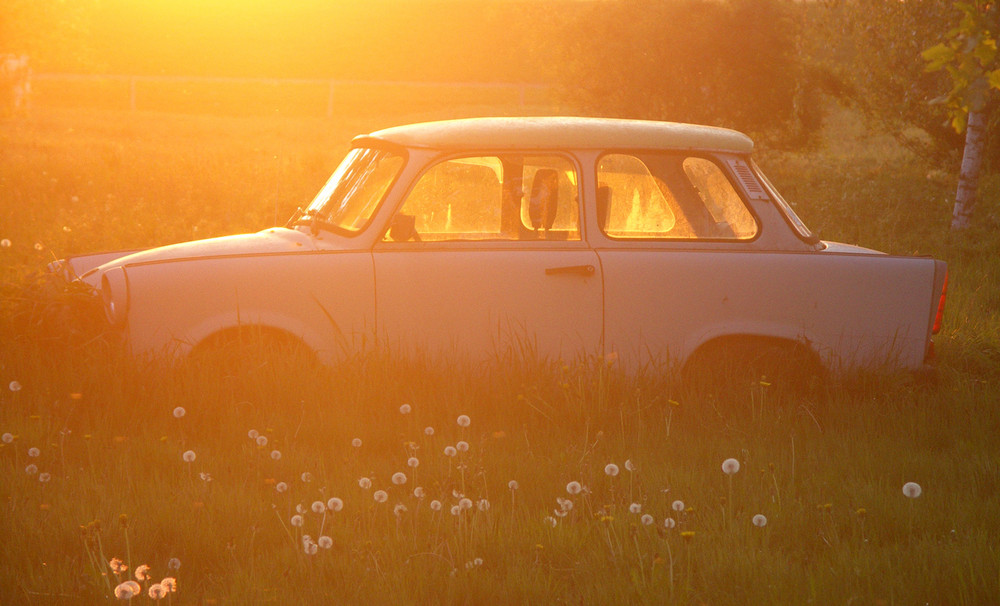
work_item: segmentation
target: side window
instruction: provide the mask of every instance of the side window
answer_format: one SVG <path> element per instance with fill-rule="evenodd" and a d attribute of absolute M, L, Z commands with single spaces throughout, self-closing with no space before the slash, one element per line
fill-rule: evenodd
<path fill-rule="evenodd" d="M 384 242 L 418 241 L 425 242 L 498 240 L 579 240 L 578 178 L 571 162 L 558 156 L 542 156 L 536 157 L 505 155 L 501 156 L 473 156 L 448 159 L 433 166 L 421 176 L 396 214 L 383 238 Z"/>
<path fill-rule="evenodd" d="M 755 220 L 726 176 L 717 164 L 705 158 L 689 157 L 683 161 L 684 172 L 697 191 L 706 208 L 712 216 L 720 233 L 731 231 L 731 235 L 726 233 L 721 237 L 732 237 L 738 239 L 748 239 L 756 236 L 757 228 Z"/>
<path fill-rule="evenodd" d="M 598 189 L 597 210 L 599 225 L 608 236 L 618 239 L 694 239 L 717 240 L 753 238 L 757 232 L 756 221 L 720 167 L 712 161 L 704 158 L 677 154 L 606 154 L 598 163 Z"/>

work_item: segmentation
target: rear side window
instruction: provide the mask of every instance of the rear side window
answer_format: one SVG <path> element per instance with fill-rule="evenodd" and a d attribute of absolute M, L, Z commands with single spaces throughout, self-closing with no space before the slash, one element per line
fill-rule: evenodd
<path fill-rule="evenodd" d="M 708 158 L 678 154 L 614 154 L 605 154 L 598 163 L 598 191 L 597 210 L 600 227 L 609 237 L 620 239 L 733 240 L 750 240 L 758 234 L 757 221 L 720 166 Z"/>

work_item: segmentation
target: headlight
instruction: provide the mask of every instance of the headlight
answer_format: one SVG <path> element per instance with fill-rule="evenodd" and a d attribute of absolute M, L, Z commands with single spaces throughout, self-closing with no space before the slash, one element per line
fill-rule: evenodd
<path fill-rule="evenodd" d="M 108 320 L 112 326 L 119 327 L 123 325 L 128 315 L 128 282 L 124 269 L 120 267 L 115 267 L 102 274 L 102 296 L 105 310 Z"/>

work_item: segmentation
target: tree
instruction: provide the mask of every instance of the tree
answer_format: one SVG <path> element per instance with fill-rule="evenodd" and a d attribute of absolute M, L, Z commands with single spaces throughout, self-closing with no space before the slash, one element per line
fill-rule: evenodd
<path fill-rule="evenodd" d="M 946 41 L 925 50 L 922 55 L 927 62 L 926 70 L 932 72 L 944 70 L 950 76 L 951 90 L 934 101 L 947 109 L 951 125 L 957 133 L 966 132 L 965 147 L 951 225 L 953 231 L 967 228 L 975 205 L 990 110 L 1000 90 L 1000 55 L 997 48 L 997 39 L 1000 35 L 1000 4 L 995 0 L 973 0 L 969 2 L 956 2 L 955 6 L 962 14 L 960 24 L 946 34 Z"/>

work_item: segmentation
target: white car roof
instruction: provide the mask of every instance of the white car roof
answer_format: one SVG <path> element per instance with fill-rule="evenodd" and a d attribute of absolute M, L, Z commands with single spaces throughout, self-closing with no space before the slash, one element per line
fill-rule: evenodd
<path fill-rule="evenodd" d="M 365 140 L 375 139 L 413 148 L 456 150 L 475 148 L 512 149 L 674 149 L 719 151 L 749 154 L 753 148 L 753 141 L 743 133 L 724 128 L 668 122 L 580 117 L 496 117 L 461 119 L 414 124 L 379 130 L 369 135 L 356 138 L 355 145 L 364 145 Z"/>

